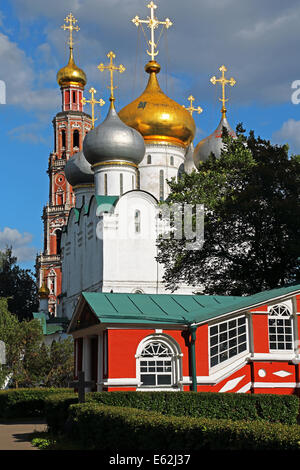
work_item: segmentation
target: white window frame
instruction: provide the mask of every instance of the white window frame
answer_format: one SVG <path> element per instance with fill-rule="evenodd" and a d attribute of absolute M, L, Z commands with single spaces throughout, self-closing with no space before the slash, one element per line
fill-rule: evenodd
<path fill-rule="evenodd" d="M 160 391 L 158 390 L 177 391 L 182 390 L 181 380 L 182 382 L 182 363 L 181 359 L 183 355 L 179 346 L 173 338 L 164 334 L 158 333 L 156 334 L 150 335 L 143 339 L 138 346 L 137 351 L 135 356 L 136 360 L 136 375 L 139 385 L 137 390 L 144 391 Z M 155 362 L 160 361 L 164 361 L 167 360 L 171 360 L 171 373 L 167 372 L 151 372 L 156 375 L 156 384 L 158 375 L 171 375 L 171 384 L 167 385 L 163 384 L 159 385 L 143 385 L 141 378 L 142 374 L 141 369 L 141 362 L 151 361 Z M 159 343 L 164 347 L 168 348 L 171 352 L 170 356 L 164 357 L 154 355 L 151 359 L 142 356 L 144 349 L 152 343 Z"/>
<path fill-rule="evenodd" d="M 287 305 L 281 303 L 268 307 L 268 338 L 269 350 L 271 353 L 278 352 L 291 354 L 289 353 L 294 352 L 294 337 L 295 331 L 294 318 L 293 314 L 291 310 Z M 291 328 L 291 332 L 283 331 L 284 340 L 280 342 L 278 338 L 279 334 L 277 330 L 278 326 L 280 329 L 282 325 L 276 325 L 276 334 L 270 332 L 270 326 L 271 328 L 270 321 L 272 319 L 277 319 L 285 321 L 287 318 L 290 322 L 290 326 L 286 325 L 282 326 L 284 328 Z M 271 343 L 275 343 L 279 345 L 281 343 L 286 343 L 286 337 L 291 335 L 291 341 L 287 341 L 291 343 L 291 348 L 287 349 L 288 348 L 271 348 Z M 271 341 L 270 337 L 276 335 L 276 341 Z M 287 315 L 282 313 L 289 313 Z M 281 309 L 281 314 L 279 313 Z M 275 312 L 278 311 L 278 313 Z"/>
<path fill-rule="evenodd" d="M 241 314 L 243 315 L 234 316 L 222 321 L 215 322 L 209 325 L 208 332 L 208 352 L 209 370 L 217 371 L 225 367 L 239 359 L 244 356 L 249 355 L 249 320 L 247 314 Z M 228 352 L 232 349 L 239 346 L 239 344 L 230 346 L 230 342 L 242 335 L 246 335 L 246 349 L 222 361 L 218 361 L 215 365 L 211 365 L 211 359 L 217 355 L 211 353 L 213 348 L 218 346 L 218 350 L 217 357 L 222 353 Z M 237 330 L 244 325 L 238 325 L 239 319 L 245 319 L 245 331 L 243 333 L 230 337 L 228 333 L 231 331 Z M 214 327 L 218 327 L 218 333 L 215 335 L 211 335 L 211 331 Z M 224 341 L 220 341 L 222 333 L 227 333 L 227 337 Z M 216 344 L 212 344 L 212 338 L 217 336 L 218 340 Z M 236 327 L 230 327 L 230 322 L 236 321 Z M 220 352 L 219 346 L 224 343 L 224 350 Z M 221 331 L 221 328 L 224 328 L 224 331 Z M 229 345 L 225 348 L 226 343 Z M 241 345 L 245 343 L 241 343 Z"/>

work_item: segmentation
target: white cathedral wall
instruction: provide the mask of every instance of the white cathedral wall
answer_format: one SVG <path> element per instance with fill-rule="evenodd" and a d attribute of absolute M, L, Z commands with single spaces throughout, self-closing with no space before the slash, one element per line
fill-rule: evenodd
<path fill-rule="evenodd" d="M 143 291 L 150 289 L 156 293 L 158 278 L 158 270 L 157 263 L 155 259 L 156 253 L 155 241 L 156 237 L 155 225 L 156 221 L 156 200 L 150 195 L 142 191 L 133 191 L 124 195 L 117 203 L 114 214 L 104 216 L 104 252 L 103 291 L 126 292 L 130 292 L 140 289 Z M 139 223 L 140 231 L 136 233 L 136 220 L 135 215 L 136 211 L 140 211 Z"/>
<path fill-rule="evenodd" d="M 71 211 L 67 229 L 62 236 L 62 298 L 59 310 L 59 314 L 71 318 L 79 297 L 82 291 L 97 291 L 101 290 L 102 282 L 102 273 L 103 269 L 102 262 L 102 242 L 101 238 L 97 237 L 96 230 L 99 218 L 96 216 L 97 204 L 94 198 L 92 198 L 88 214 L 83 207 L 79 220 L 77 222 L 74 210 Z"/>
<path fill-rule="evenodd" d="M 184 165 L 186 149 L 174 145 L 168 144 L 153 143 L 149 144 L 146 143 L 146 150 L 145 155 L 142 161 L 139 165 L 140 177 L 140 189 L 149 192 L 159 200 L 161 199 L 160 171 L 163 171 L 163 199 L 166 199 L 170 191 L 169 186 L 166 181 L 174 177 L 177 179 L 178 175 L 178 171 L 181 165 Z M 151 156 L 151 163 L 148 163 L 148 156 Z"/>
<path fill-rule="evenodd" d="M 126 192 L 118 201 L 112 213 L 97 214 L 97 204 L 96 199 L 92 197 L 88 212 L 83 208 L 78 222 L 74 210 L 71 211 L 67 229 L 62 236 L 62 291 L 63 295 L 58 315 L 71 318 L 80 295 L 82 291 L 124 292 L 129 293 L 139 291 L 143 293 L 168 293 L 162 281 L 164 269 L 156 260 L 157 252 L 156 243 L 159 223 L 157 217 L 157 200 L 149 193 L 138 190 Z M 183 285 L 174 294 L 192 294 L 195 289 Z M 139 211 L 139 231 L 135 231 L 137 222 L 136 211 Z"/>

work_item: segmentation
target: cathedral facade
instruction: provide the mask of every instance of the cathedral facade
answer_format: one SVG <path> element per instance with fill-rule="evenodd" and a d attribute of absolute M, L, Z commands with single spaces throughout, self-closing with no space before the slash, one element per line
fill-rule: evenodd
<path fill-rule="evenodd" d="M 70 45 L 69 64 L 58 72 L 58 82 L 61 87 L 63 111 L 55 117 L 55 153 L 49 158 L 50 200 L 44 212 L 45 240 L 44 252 L 40 257 L 40 296 L 46 313 L 48 298 L 50 309 L 57 317 L 69 320 L 67 333 L 73 336 L 75 345 L 75 375 L 84 370 L 86 380 L 93 382 L 92 390 L 134 390 L 205 391 L 251 393 L 296 393 L 299 388 L 299 338 L 300 286 L 292 286 L 243 297 L 195 295 L 193 286 L 183 285 L 173 294 L 167 291 L 163 282 L 163 267 L 156 261 L 158 237 L 166 228 L 159 214 L 159 203 L 165 201 L 169 193 L 168 179 L 179 178 L 183 171 L 194 171 L 212 152 L 218 157 L 222 149 L 222 127 L 236 137 L 227 120 L 224 89 L 226 85 L 234 85 L 236 80 L 225 78 L 226 66 L 219 67 L 223 75 L 210 81 L 222 84 L 222 117 L 216 131 L 193 148 L 196 127 L 192 115 L 196 108 L 186 108 L 168 97 L 160 87 L 158 77 L 161 68 L 156 59 L 154 32 L 159 24 L 166 28 L 172 25 L 168 18 L 163 22 L 158 21 L 154 13 L 156 5 L 150 1 L 148 20 L 132 19 L 136 25 L 146 21 L 151 31 L 148 53 L 151 59 L 144 68 L 148 79 L 145 89 L 135 100 L 119 111 L 114 93 L 113 73 L 124 72 L 124 66 L 114 64 L 115 54 L 109 51 L 109 65 L 100 64 L 99 69 L 110 73 L 110 108 L 104 121 L 95 127 L 93 118 L 82 111 L 83 92 L 86 81 L 85 73 L 75 65 L 73 56 L 72 35 L 77 20 L 69 15 Z M 55 292 L 49 280 L 55 272 L 57 281 Z M 51 307 L 56 296 L 56 308 Z"/>

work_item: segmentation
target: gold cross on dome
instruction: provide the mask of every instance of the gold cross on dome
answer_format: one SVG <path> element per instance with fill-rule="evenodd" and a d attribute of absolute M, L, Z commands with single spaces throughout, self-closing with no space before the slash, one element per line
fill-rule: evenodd
<path fill-rule="evenodd" d="M 60 27 L 65 30 L 69 30 L 69 42 L 70 48 L 73 48 L 73 31 L 77 31 L 77 33 L 80 29 L 78 25 L 76 25 L 77 21 L 71 12 L 64 20 L 67 24 L 68 25 L 64 24 L 64 25 Z"/>
<path fill-rule="evenodd" d="M 113 63 L 113 59 L 117 56 L 111 50 L 107 55 L 107 56 L 110 60 L 110 64 L 106 66 L 102 63 L 101 62 L 97 68 L 102 72 L 107 69 L 110 73 L 110 86 L 107 87 L 111 90 L 110 100 L 114 102 L 114 99 L 113 90 L 117 88 L 116 85 L 114 88 L 113 83 L 113 73 L 116 71 L 120 71 L 118 72 L 122 73 L 126 70 L 124 66 L 122 64 L 116 67 Z"/>
<path fill-rule="evenodd" d="M 165 21 L 160 21 L 154 16 L 154 11 L 157 7 L 152 0 L 147 6 L 151 11 L 151 16 L 146 20 L 142 20 L 137 16 L 131 20 L 137 27 L 143 24 L 147 24 L 148 28 L 150 28 L 151 32 L 151 37 L 148 43 L 150 47 L 150 51 L 147 50 L 147 55 L 151 56 L 151 60 L 154 61 L 156 56 L 158 55 L 159 51 L 155 51 L 157 45 L 155 42 L 155 35 L 154 30 L 158 28 L 159 25 L 163 25 L 167 29 L 173 25 L 169 18 L 166 18 Z"/>
<path fill-rule="evenodd" d="M 225 77 L 225 73 L 228 69 L 223 65 L 218 69 L 222 72 L 222 76 L 218 79 L 214 76 L 210 79 L 211 83 L 215 84 L 220 81 L 222 88 L 222 98 L 218 98 L 223 104 L 221 112 L 222 112 L 223 116 L 225 116 L 226 112 L 225 102 L 229 100 L 225 98 L 225 88 L 226 84 L 231 84 L 229 85 L 233 86 L 237 83 L 236 82 L 234 78 L 226 79 Z"/>
<path fill-rule="evenodd" d="M 95 114 L 94 107 L 95 109 L 95 104 L 100 104 L 98 105 L 102 106 L 106 103 L 105 102 L 103 99 L 97 100 L 94 97 L 94 96 L 96 92 L 95 88 L 91 87 L 89 91 L 89 92 L 91 95 L 91 99 L 89 100 L 87 100 L 84 96 L 81 101 L 84 106 L 87 103 L 91 104 L 92 112 L 92 128 L 94 128 L 95 120 L 96 122 L 97 118 L 95 118 Z"/>
<path fill-rule="evenodd" d="M 189 111 L 192 116 L 193 112 L 198 112 L 196 113 L 200 114 L 204 111 L 203 110 L 199 105 L 196 109 L 193 105 L 193 101 L 194 103 L 195 99 L 191 94 L 188 98 L 188 101 L 190 101 L 190 106 L 188 107 L 182 106 L 185 108 Z"/>

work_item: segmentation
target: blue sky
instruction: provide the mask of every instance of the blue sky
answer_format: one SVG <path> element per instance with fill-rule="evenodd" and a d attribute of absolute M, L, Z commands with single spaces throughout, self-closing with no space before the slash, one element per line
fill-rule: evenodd
<path fill-rule="evenodd" d="M 98 71 L 97 64 L 107 61 L 106 54 L 112 49 L 116 54 L 116 63 L 126 66 L 126 72 L 117 78 L 116 105 L 119 109 L 137 97 L 145 87 L 147 78 L 143 67 L 148 60 L 145 39 L 130 20 L 137 15 L 144 19 L 148 15 L 147 0 L 53 0 L 49 2 L 38 0 L 0 0 L 0 79 L 6 83 L 6 104 L 0 104 L 1 140 L 1 175 L 0 194 L 1 206 L 0 229 L 0 249 L 11 243 L 22 267 L 33 268 L 36 253 L 42 249 L 42 210 L 48 199 L 49 186 L 47 173 L 48 157 L 53 148 L 53 134 L 52 119 L 61 108 L 60 89 L 56 82 L 56 72 L 68 62 L 67 34 L 60 28 L 70 10 L 78 20 L 80 30 L 75 36 L 75 62 L 86 71 L 88 79 L 85 96 L 91 85 L 97 89 L 97 95 L 108 102 L 108 77 Z M 253 129 L 256 134 L 275 143 L 289 143 L 291 153 L 300 153 L 300 105 L 292 103 L 292 83 L 300 78 L 299 52 L 300 40 L 299 26 L 300 14 L 300 1 L 250 0 L 157 0 L 157 15 L 160 20 L 169 17 L 174 24 L 160 40 L 158 60 L 163 68 L 158 78 L 162 89 L 180 104 L 188 104 L 187 98 L 191 93 L 196 99 L 194 104 L 203 108 L 202 115 L 194 114 L 197 130 L 194 144 L 215 130 L 220 118 L 220 88 L 209 83 L 212 75 L 220 76 L 219 67 L 224 63 L 228 69 L 227 76 L 236 78 L 237 84 L 228 90 L 228 120 L 233 128 L 241 121 L 247 131 Z M 97 124 L 106 116 L 107 104 L 102 109 Z"/>

